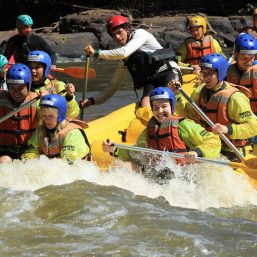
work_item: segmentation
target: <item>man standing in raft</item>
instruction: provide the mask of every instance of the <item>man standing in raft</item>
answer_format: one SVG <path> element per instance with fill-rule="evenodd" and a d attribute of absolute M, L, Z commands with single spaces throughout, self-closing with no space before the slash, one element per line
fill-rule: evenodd
<path fill-rule="evenodd" d="M 107 87 L 99 94 L 95 98 L 82 99 L 81 103 L 81 107 L 87 107 L 94 104 L 100 104 L 104 102 L 113 95 L 116 90 L 122 85 L 127 73 L 127 69 L 129 71 L 133 79 L 135 89 L 139 89 L 143 88 L 143 95 L 141 99 L 140 107 L 150 107 L 150 96 L 154 88 L 160 85 L 167 85 L 171 79 L 177 79 L 182 82 L 181 72 L 176 62 L 176 57 L 172 49 L 163 49 L 162 47 L 152 34 L 143 29 L 137 29 L 132 32 L 131 27 L 127 18 L 123 16 L 113 16 L 107 20 L 107 30 L 110 35 L 120 47 L 112 50 L 96 50 L 90 45 L 85 46 L 84 50 L 88 56 L 92 56 L 107 60 L 120 60 L 116 71 L 113 78 L 111 87 Z"/>

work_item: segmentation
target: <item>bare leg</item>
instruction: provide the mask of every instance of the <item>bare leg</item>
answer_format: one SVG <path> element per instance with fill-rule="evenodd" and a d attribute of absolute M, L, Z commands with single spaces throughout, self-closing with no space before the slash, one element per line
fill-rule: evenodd
<path fill-rule="evenodd" d="M 146 96 L 142 98 L 141 103 L 141 107 L 150 107 L 150 97 L 148 96 Z"/>

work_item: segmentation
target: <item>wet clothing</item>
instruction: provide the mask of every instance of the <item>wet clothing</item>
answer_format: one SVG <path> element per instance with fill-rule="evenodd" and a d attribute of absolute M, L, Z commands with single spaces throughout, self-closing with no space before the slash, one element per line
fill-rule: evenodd
<path fill-rule="evenodd" d="M 226 112 L 224 112 L 224 106 L 222 108 L 218 108 L 218 110 L 214 110 L 211 112 L 219 116 L 227 119 L 229 123 L 221 124 L 227 126 L 228 130 L 228 134 L 232 140 L 243 140 L 248 139 L 257 134 L 257 121 L 250 107 L 249 99 L 246 95 L 239 91 L 235 91 L 224 104 L 226 104 Z M 203 107 L 203 102 L 200 103 L 201 99 L 206 98 L 205 106 L 211 101 L 215 101 L 215 95 L 224 89 L 228 89 L 232 86 L 227 82 L 223 83 L 219 83 L 214 89 L 210 90 L 205 88 L 205 84 L 201 84 L 195 89 L 191 95 L 191 99 L 199 106 L 201 106 L 202 111 L 206 112 L 205 111 Z M 175 108 L 175 112 L 180 115 L 183 115 L 189 117 L 199 120 L 203 126 L 208 127 L 208 125 L 201 118 L 191 105 L 191 104 L 182 100 L 181 93 L 176 95 L 177 100 Z M 223 144 L 221 149 L 224 151 L 232 152 L 227 146 Z M 210 111 L 205 113 L 208 115 L 210 119 L 214 118 Z M 219 103 L 222 104 L 223 98 L 219 98 Z M 223 120 L 218 119 L 219 122 Z M 217 122 L 214 119 L 213 122 Z"/>
<path fill-rule="evenodd" d="M 178 59 L 180 65 L 185 66 L 187 66 L 193 64 L 195 65 L 200 63 L 200 61 L 201 57 L 207 54 L 214 53 L 218 53 L 224 55 L 224 54 L 221 47 L 216 39 L 215 39 L 210 35 L 205 35 L 203 39 L 199 41 L 192 37 L 187 38 L 184 43 L 181 44 L 176 51 Z"/>
<path fill-rule="evenodd" d="M 14 159 L 18 159 L 21 155 L 27 148 L 28 141 L 34 131 L 35 131 L 38 124 L 38 119 L 36 113 L 36 103 L 35 103 L 23 109 L 8 119 L 0 123 L 0 155 L 7 155 Z M 7 91 L 0 91 L 0 117 L 4 117 L 4 116 L 20 106 L 21 104 L 18 104 L 11 99 Z M 28 102 L 37 97 L 37 94 L 30 92 L 22 104 Z"/>
<path fill-rule="evenodd" d="M 178 145 L 182 153 L 186 151 L 195 151 L 199 157 L 212 158 L 218 158 L 220 151 L 221 147 L 221 143 L 219 137 L 210 132 L 206 131 L 202 126 L 196 123 L 192 120 L 187 118 L 183 119 L 175 117 L 172 121 L 176 123 L 176 128 L 178 133 L 174 133 L 180 137 L 168 137 L 168 140 L 170 140 L 170 145 Z M 146 148 L 149 147 L 147 142 L 150 142 L 148 137 L 149 135 L 146 128 L 139 137 L 136 144 L 137 146 Z M 125 161 L 131 160 L 133 153 L 123 149 L 118 149 L 116 155 L 121 159 Z M 153 117 L 148 124 L 148 129 L 152 126 L 151 122 L 158 126 L 155 130 L 157 135 L 158 128 L 162 128 L 163 124 L 159 124 Z M 170 125 L 170 131 L 173 130 L 174 132 L 174 123 Z M 165 149 L 162 147 L 152 147 L 158 150 Z M 166 119 L 164 122 L 171 121 L 172 117 Z M 186 148 L 187 149 L 183 149 L 185 144 Z M 176 140 L 176 143 L 173 142 Z"/>
<path fill-rule="evenodd" d="M 188 149 L 183 141 L 179 136 L 178 129 L 179 122 L 184 119 L 173 115 L 167 118 L 160 125 L 157 121 L 153 116 L 148 123 L 147 128 L 147 135 L 146 139 L 147 145 L 149 148 L 158 150 L 167 151 L 178 153 L 186 153 Z"/>
<path fill-rule="evenodd" d="M 230 120 L 227 114 L 228 112 L 227 107 L 231 97 L 233 94 L 240 91 L 238 88 L 234 87 L 228 87 L 224 82 L 222 90 L 217 91 L 213 95 L 209 95 L 208 89 L 204 87 L 202 88 L 199 99 L 199 106 L 214 124 L 218 123 L 222 124 L 226 124 L 226 126 L 231 126 L 234 120 Z M 235 140 L 231 139 L 229 135 L 227 135 L 227 138 L 229 138 L 235 146 L 239 147 L 243 147 L 247 145 L 247 140 L 245 139 L 237 139 Z M 207 126 L 207 130 L 211 132 L 211 127 Z"/>
<path fill-rule="evenodd" d="M 39 93 L 39 91 L 43 89 L 47 89 L 48 90 L 50 94 L 59 94 L 65 97 L 68 105 L 67 118 L 72 119 L 76 118 L 79 114 L 80 109 L 79 108 L 78 104 L 75 98 L 75 94 L 71 99 L 68 95 L 67 97 L 65 87 L 66 86 L 64 82 L 56 80 L 51 80 L 48 78 L 46 79 L 45 79 L 44 83 L 39 85 L 31 85 L 31 91 L 38 93 Z"/>
<path fill-rule="evenodd" d="M 72 121 L 59 131 L 55 130 L 48 130 L 44 125 L 40 125 L 34 133 L 29 141 L 29 147 L 27 151 L 22 155 L 22 158 L 29 159 L 36 158 L 43 154 L 51 158 L 55 157 L 65 159 L 72 162 L 78 159 L 87 159 L 87 156 L 90 155 L 90 147 L 87 140 L 85 132 L 81 126 Z"/>
<path fill-rule="evenodd" d="M 104 102 L 113 95 L 116 90 L 122 85 L 128 73 L 130 73 L 134 83 L 134 87 L 137 89 L 143 88 L 143 96 L 149 96 L 154 88 L 161 85 L 164 86 L 172 79 L 182 80 L 181 72 L 175 60 L 175 55 L 171 49 L 167 50 L 163 48 L 152 34 L 143 29 L 138 29 L 130 34 L 130 39 L 126 45 L 112 50 L 101 50 L 97 51 L 98 58 L 106 60 L 119 60 L 118 67 L 115 72 L 111 83 L 111 87 L 107 87 L 100 93 L 94 97 L 95 104 L 100 104 Z"/>
<path fill-rule="evenodd" d="M 46 41 L 38 35 L 32 32 L 26 37 L 22 36 L 19 34 L 15 35 L 8 40 L 6 48 L 4 54 L 8 60 L 10 59 L 13 54 L 14 58 L 14 59 L 16 63 L 26 63 L 27 61 L 27 55 L 32 51 L 36 50 L 40 50 L 45 52 L 48 53 L 51 58 L 52 65 L 56 65 L 56 54 Z"/>

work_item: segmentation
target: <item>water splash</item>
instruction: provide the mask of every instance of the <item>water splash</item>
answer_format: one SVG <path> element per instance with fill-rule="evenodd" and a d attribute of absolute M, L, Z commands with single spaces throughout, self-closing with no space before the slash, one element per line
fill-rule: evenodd
<path fill-rule="evenodd" d="M 224 207 L 228 208 L 234 206 L 257 205 L 257 191 L 250 183 L 248 179 L 245 175 L 236 172 L 229 168 L 205 163 L 191 165 L 184 167 L 177 166 L 171 160 L 166 160 L 165 165 L 174 171 L 175 176 L 170 180 L 162 184 L 158 184 L 151 179 L 146 178 L 141 174 L 135 172 L 128 163 L 118 161 L 106 172 L 101 171 L 96 165 L 82 161 L 78 161 L 75 165 L 71 165 L 59 159 L 49 159 L 43 156 L 38 160 L 31 160 L 24 163 L 17 161 L 0 165 L 0 187 L 13 190 L 32 191 L 51 185 L 62 185 L 71 183 L 77 180 L 83 180 L 100 185 L 109 186 L 115 186 L 132 192 L 136 195 L 140 195 L 152 198 L 164 197 L 170 205 L 175 206 L 204 210 L 211 207 L 217 208 Z"/>

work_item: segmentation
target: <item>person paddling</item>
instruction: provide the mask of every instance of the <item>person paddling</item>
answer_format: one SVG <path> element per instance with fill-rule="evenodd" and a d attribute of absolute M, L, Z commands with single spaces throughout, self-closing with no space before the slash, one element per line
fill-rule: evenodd
<path fill-rule="evenodd" d="M 221 145 L 219 137 L 210 132 L 208 132 L 200 125 L 196 123 L 191 119 L 180 117 L 175 115 L 174 112 L 176 102 L 174 93 L 168 87 L 157 87 L 153 92 L 150 99 L 153 116 L 149 121 L 146 128 L 139 137 L 136 144 L 137 146 L 147 148 L 184 154 L 186 159 L 177 159 L 177 163 L 181 164 L 188 163 L 192 163 L 196 161 L 196 157 L 214 158 L 218 158 L 220 153 Z M 102 145 L 103 151 L 108 152 L 117 157 L 125 161 L 134 161 L 133 153 L 123 149 L 119 149 L 113 146 L 112 147 L 113 142 L 105 140 Z M 150 162 L 150 166 L 154 167 L 156 158 L 154 156 L 154 162 Z M 143 161 L 142 157 L 139 161 Z"/>
<path fill-rule="evenodd" d="M 201 108 L 201 109 L 215 125 L 211 128 L 199 115 L 194 109 L 190 103 L 183 100 L 180 93 L 176 89 L 176 85 L 180 86 L 180 82 L 176 81 L 171 81 L 169 85 L 177 95 L 176 113 L 191 118 L 197 119 L 210 131 L 225 134 L 244 156 L 251 150 L 248 139 L 256 135 L 257 135 L 257 121 L 254 114 L 251 109 L 248 96 L 252 93 L 245 87 L 241 86 L 232 85 L 224 80 L 227 75 L 228 63 L 224 56 L 220 54 L 209 54 L 201 58 L 201 77 L 202 83 L 192 92 L 191 97 L 192 101 Z M 240 161 L 238 157 L 227 145 L 223 143 L 221 153 L 226 156 L 230 161 Z"/>
<path fill-rule="evenodd" d="M 28 14 L 23 14 L 18 16 L 16 23 L 16 27 L 18 31 L 18 34 L 11 37 L 8 41 L 5 49 L 4 54 L 8 60 L 13 56 L 16 63 L 26 63 L 27 57 L 30 52 L 36 50 L 40 50 L 44 51 L 50 55 L 52 63 L 51 69 L 56 68 L 56 53 L 48 44 L 44 39 L 32 31 L 33 20 Z"/>
<path fill-rule="evenodd" d="M 51 66 L 51 60 L 49 55 L 43 51 L 37 50 L 29 53 L 27 59 L 27 63 L 31 71 L 32 75 L 32 81 L 31 90 L 37 93 L 41 93 L 42 96 L 50 93 L 54 93 L 59 94 L 65 96 L 68 103 L 68 118 L 73 119 L 71 118 L 76 118 L 79 114 L 79 106 L 75 98 L 75 86 L 71 83 L 65 83 L 56 79 L 52 79 L 48 78 L 49 73 Z"/>
<path fill-rule="evenodd" d="M 27 144 L 29 139 L 33 132 L 36 128 L 38 124 L 38 120 L 36 112 L 36 102 L 27 107 L 20 110 L 14 115 L 6 120 L 1 122 L 1 118 L 8 114 L 15 109 L 32 100 L 36 98 L 37 94 L 30 91 L 31 83 L 31 74 L 30 70 L 26 65 L 22 64 L 15 64 L 10 67 L 7 73 L 7 83 L 8 91 L 4 90 L 0 91 L 0 163 L 10 161 L 13 159 L 19 159 L 23 153 L 27 148 Z"/>
<path fill-rule="evenodd" d="M 176 56 L 172 49 L 163 49 L 162 47 L 153 35 L 145 30 L 140 28 L 132 32 L 129 20 L 123 16 L 113 16 L 108 19 L 106 26 L 109 34 L 120 47 L 112 50 L 96 50 L 90 45 L 85 46 L 84 50 L 88 56 L 93 56 L 100 59 L 111 60 L 119 60 L 118 65 L 112 80 L 112 85 L 105 88 L 103 91 L 93 98 L 86 99 L 82 99 L 81 103 L 81 107 L 85 108 L 94 104 L 100 104 L 104 102 L 114 94 L 117 89 L 121 86 L 128 72 L 131 74 L 134 84 L 134 89 L 143 89 L 143 95 L 140 102 L 140 107 L 150 107 L 150 103 L 149 98 L 154 88 L 160 85 L 166 85 L 172 79 L 177 79 L 182 81 L 181 73 L 176 61 Z"/>
<path fill-rule="evenodd" d="M 50 158 L 61 158 L 67 161 L 72 164 L 75 160 L 82 159 L 91 160 L 90 145 L 83 129 L 88 127 L 85 122 L 77 120 L 71 120 L 67 119 L 67 112 L 68 106 L 65 98 L 57 94 L 48 94 L 40 99 L 40 111 L 43 123 L 37 129 L 33 134 L 28 143 L 29 146 L 27 151 L 22 155 L 22 159 L 25 160 L 37 158 L 42 154 Z"/>

